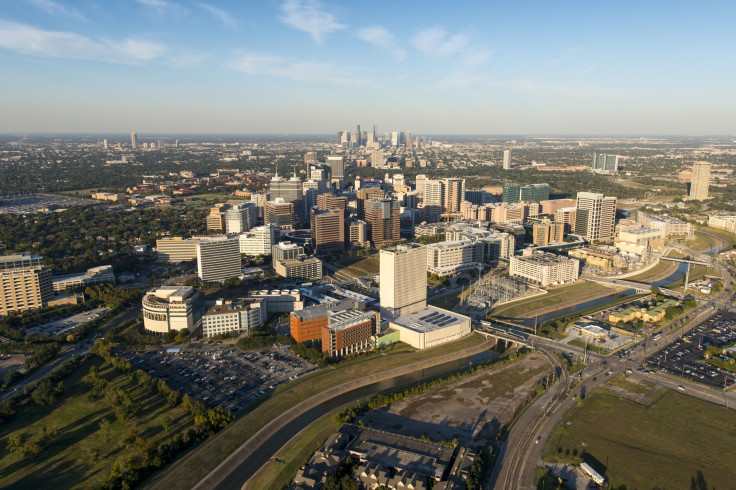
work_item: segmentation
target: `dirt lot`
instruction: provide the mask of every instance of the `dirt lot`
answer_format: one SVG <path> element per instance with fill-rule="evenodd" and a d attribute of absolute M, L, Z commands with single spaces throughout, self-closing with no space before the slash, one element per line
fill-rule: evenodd
<path fill-rule="evenodd" d="M 456 437 L 461 445 L 480 447 L 486 447 L 491 444 L 501 426 L 508 423 L 516 410 L 524 401 L 535 385 L 553 369 L 546 359 L 538 354 L 533 353 L 520 360 L 441 385 L 383 408 L 365 413 L 360 418 L 367 426 L 417 438 L 426 435 L 433 441 L 449 441 Z"/>
<path fill-rule="evenodd" d="M 23 364 L 27 356 L 21 355 L 8 354 L 4 354 L 0 356 L 0 381 L 8 372 L 15 371 L 23 371 Z"/>

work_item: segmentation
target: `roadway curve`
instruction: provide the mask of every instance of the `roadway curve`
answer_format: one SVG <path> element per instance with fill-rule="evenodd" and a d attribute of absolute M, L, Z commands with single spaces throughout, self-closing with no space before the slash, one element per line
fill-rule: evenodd
<path fill-rule="evenodd" d="M 193 489 L 225 488 L 231 484 L 241 465 L 245 464 L 265 443 L 271 436 L 308 411 L 328 401 L 352 390 L 378 382 L 409 374 L 428 368 L 474 355 L 484 351 L 493 346 L 495 342 L 488 341 L 476 346 L 466 349 L 409 365 L 381 372 L 350 381 L 327 390 L 300 403 L 272 420 L 246 441 L 196 485 Z M 239 485 L 246 483 L 242 481 Z"/>

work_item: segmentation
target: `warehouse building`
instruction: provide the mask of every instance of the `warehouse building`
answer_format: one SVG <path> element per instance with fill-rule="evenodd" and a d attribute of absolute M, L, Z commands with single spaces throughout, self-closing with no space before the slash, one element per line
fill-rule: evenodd
<path fill-rule="evenodd" d="M 429 306 L 412 313 L 404 315 L 390 322 L 389 327 L 400 332 L 400 340 L 418 349 L 429 348 L 459 339 L 471 333 L 471 321 L 469 317 L 431 306 Z"/>

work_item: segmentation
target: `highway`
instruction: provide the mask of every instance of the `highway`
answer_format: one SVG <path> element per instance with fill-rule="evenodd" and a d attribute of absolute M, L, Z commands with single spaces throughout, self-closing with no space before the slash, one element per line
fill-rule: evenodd
<path fill-rule="evenodd" d="M 728 267 L 717 261 L 712 261 L 724 280 L 724 289 L 715 297 L 703 302 L 686 316 L 663 331 L 660 339 L 656 343 L 650 333 L 629 349 L 629 354 L 622 358 L 615 355 L 605 356 L 589 356 L 588 366 L 584 369 L 580 383 L 568 394 L 567 389 L 571 378 L 562 375 L 561 382 L 535 401 L 514 424 L 501 448 L 494 470 L 485 483 L 484 488 L 514 489 L 535 489 L 534 469 L 541 464 L 541 455 L 545 453 L 549 436 L 567 411 L 575 405 L 574 397 L 584 398 L 586 394 L 603 385 L 613 377 L 625 373 L 627 369 L 640 365 L 646 357 L 685 334 L 716 313 L 732 307 L 734 295 L 733 274 Z M 736 410 L 736 391 L 720 392 L 685 379 L 660 373 L 648 374 L 636 372 L 629 375 L 635 380 L 645 379 L 672 390 L 682 385 L 684 394 Z M 504 329 L 512 333 L 512 337 L 521 337 L 554 360 L 549 354 L 550 350 L 571 354 L 581 354 L 582 350 L 554 341 L 537 337 L 520 328 L 509 327 Z M 694 255 L 700 255 L 690 251 Z"/>

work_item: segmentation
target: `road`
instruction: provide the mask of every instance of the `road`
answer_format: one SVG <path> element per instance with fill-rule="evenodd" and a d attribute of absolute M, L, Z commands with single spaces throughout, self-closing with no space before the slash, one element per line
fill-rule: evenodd
<path fill-rule="evenodd" d="M 89 353 L 91 345 L 85 341 L 81 341 L 75 344 L 63 347 L 56 358 L 16 384 L 13 388 L 7 392 L 0 395 L 0 401 L 6 399 L 30 384 L 41 379 L 47 375 L 62 363 L 69 360 L 76 355 L 83 355 Z M 97 331 L 103 335 L 111 328 L 120 324 L 125 321 L 138 317 L 141 312 L 141 305 L 137 304 L 120 313 Z"/>
<path fill-rule="evenodd" d="M 651 332 L 630 349 L 626 357 L 611 355 L 604 357 L 592 356 L 580 383 L 567 395 L 567 380 L 559 383 L 557 389 L 548 391 L 545 395 L 537 399 L 515 423 L 500 451 L 496 466 L 486 483 L 485 488 L 503 488 L 530 489 L 535 488 L 534 475 L 535 468 L 541 464 L 541 455 L 546 451 L 546 442 L 555 426 L 559 423 L 563 416 L 574 404 L 573 395 L 581 398 L 610 379 L 641 363 L 653 352 L 688 332 L 717 312 L 731 308 L 734 295 L 732 269 L 715 260 L 714 265 L 719 271 L 724 280 L 724 289 L 715 297 L 703 302 L 684 318 L 667 328 L 658 342 L 654 342 Z M 636 372 L 630 375 L 635 379 L 646 379 L 664 387 L 675 389 L 680 385 L 684 387 L 683 393 L 709 402 L 736 409 L 736 391 L 725 393 L 710 389 L 702 385 L 677 377 L 673 377 L 660 373 L 648 375 Z M 513 333 L 536 345 L 541 350 L 554 349 L 558 351 L 579 354 L 579 350 L 562 343 L 540 338 L 516 328 Z M 540 444 L 535 443 L 538 436 Z"/>

